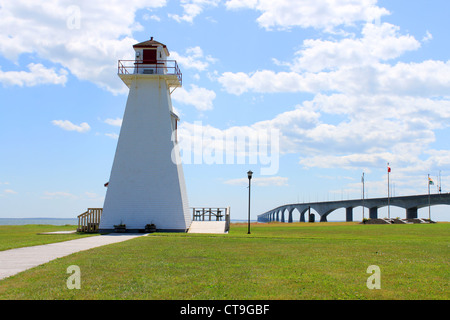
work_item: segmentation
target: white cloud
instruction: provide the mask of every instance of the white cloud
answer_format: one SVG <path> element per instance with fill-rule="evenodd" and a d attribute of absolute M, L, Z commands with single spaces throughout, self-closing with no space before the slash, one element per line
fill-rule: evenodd
<path fill-rule="evenodd" d="M 23 71 L 2 71 L 0 68 L 0 83 L 6 86 L 11 86 L 15 85 L 23 87 L 24 86 L 34 86 L 44 84 L 51 84 L 64 85 L 67 81 L 67 76 L 68 72 L 64 69 L 60 69 L 57 73 L 53 68 L 49 69 L 40 64 L 31 63 L 27 65 L 29 72 Z"/>
<path fill-rule="evenodd" d="M 104 196 L 102 196 L 92 192 L 84 192 L 84 194 L 80 197 L 85 198 L 91 200 L 104 201 Z"/>
<path fill-rule="evenodd" d="M 138 9 L 162 7 L 166 4 L 165 0 L 95 1 L 84 0 L 76 2 L 76 6 L 60 1 L 28 1 L 24 0 L 10 1 L 0 0 L 0 54 L 12 61 L 17 62 L 20 55 L 26 53 L 35 55 L 41 59 L 49 61 L 53 64 L 59 64 L 79 79 L 91 81 L 100 87 L 115 93 L 125 93 L 129 90 L 118 77 L 114 76 L 117 72 L 117 59 L 129 59 L 133 57 L 132 45 L 137 42 L 132 36 L 132 32 L 143 28 L 135 22 L 135 14 Z"/>
<path fill-rule="evenodd" d="M 144 14 L 143 19 L 147 21 L 150 20 L 159 21 L 157 22 L 161 21 L 161 18 L 160 17 L 156 15 Z"/>
<path fill-rule="evenodd" d="M 406 63 L 400 62 L 393 66 L 381 63 L 375 63 L 371 65 L 350 67 L 342 67 L 332 72 L 308 72 L 304 73 L 290 72 L 276 72 L 269 70 L 262 70 L 247 74 L 242 72 L 235 73 L 225 72 L 217 79 L 226 91 L 232 94 L 239 95 L 249 91 L 263 93 L 286 92 L 307 92 L 317 94 L 323 92 L 339 92 L 351 94 L 373 94 L 377 93 L 401 95 L 426 96 L 447 96 L 450 91 L 450 79 L 448 75 L 450 71 L 450 60 L 446 62 L 429 60 L 419 63 Z"/>
<path fill-rule="evenodd" d="M 61 191 L 51 192 L 45 191 L 43 196 L 40 198 L 47 199 L 51 199 L 66 198 L 70 198 L 74 199 L 78 197 L 77 196 L 70 193 Z"/>
<path fill-rule="evenodd" d="M 17 194 L 17 192 L 11 189 L 5 189 L 4 192 L 6 194 Z"/>
<path fill-rule="evenodd" d="M 68 120 L 53 120 L 52 123 L 57 126 L 65 130 L 70 131 L 76 131 L 82 133 L 84 133 L 90 130 L 90 127 L 88 123 L 84 122 L 79 125 L 76 125 L 71 122 Z"/>
<path fill-rule="evenodd" d="M 297 153 L 302 166 L 307 167 L 359 169 L 378 168 L 388 162 L 395 163 L 406 171 L 413 172 L 425 168 L 450 168 L 446 150 L 429 150 L 436 139 L 435 130 L 450 128 L 450 61 L 431 60 L 407 63 L 395 61 L 406 52 L 419 49 L 422 44 L 411 35 L 401 33 L 400 28 L 388 23 L 369 23 L 361 24 L 361 37 L 348 34 L 338 40 L 308 39 L 303 41 L 303 45 L 290 62 L 280 62 L 274 58 L 275 64 L 290 71 L 259 70 L 252 72 L 224 72 L 216 79 L 229 94 L 304 92 L 314 94 L 313 98 L 297 106 L 293 110 L 281 113 L 271 120 L 262 121 L 245 128 L 277 128 L 280 133 L 280 153 Z M 284 11 L 286 21 L 276 20 L 282 16 L 280 11 L 286 3 L 281 1 L 266 5 L 272 9 L 266 12 L 273 15 L 272 24 L 266 23 L 266 27 L 290 27 L 297 25 L 305 27 L 307 23 L 301 20 L 301 13 L 297 23 L 288 19 L 297 13 Z M 260 11 L 263 1 L 230 1 L 226 4 L 231 8 L 250 7 Z M 326 25 L 313 24 L 318 15 L 311 14 L 310 26 L 327 29 L 340 24 L 337 22 Z M 329 1 L 330 8 L 339 4 L 358 4 L 354 1 Z M 303 1 L 302 5 L 314 6 L 311 1 Z M 324 2 L 317 2 L 316 10 Z M 375 5 L 376 1 L 366 2 Z M 326 10 L 322 14 L 331 13 Z"/>
<path fill-rule="evenodd" d="M 118 126 L 120 127 L 122 125 L 123 119 L 119 118 L 113 119 L 109 118 L 104 121 L 104 122 L 110 125 L 114 126 Z"/>
<path fill-rule="evenodd" d="M 191 47 L 187 48 L 184 56 L 174 51 L 171 52 L 171 58 L 177 61 L 180 67 L 188 69 L 194 69 L 198 71 L 203 71 L 207 69 L 210 63 L 213 63 L 217 60 L 210 56 L 211 55 L 204 56 L 203 51 L 199 46 L 194 46 L 196 47 Z"/>
<path fill-rule="evenodd" d="M 199 127 L 185 122 L 180 128 L 180 138 L 187 136 L 199 139 L 198 135 L 203 134 L 203 148 L 207 147 L 211 143 L 218 148 L 215 140 L 205 140 L 205 137 L 225 137 L 230 136 L 249 137 L 261 131 L 274 129 L 279 131 L 279 154 L 299 154 L 301 165 L 305 167 L 339 168 L 356 169 L 378 168 L 388 161 L 394 162 L 406 170 L 416 168 L 417 164 L 422 164 L 425 158 L 427 168 L 450 168 L 448 153 L 440 150 L 428 151 L 430 146 L 436 139 L 434 130 L 448 128 L 450 121 L 450 101 L 427 98 L 384 95 L 366 95 L 354 96 L 343 94 L 324 95 L 319 94 L 309 101 L 304 102 L 293 110 L 281 113 L 272 119 L 254 123 L 249 126 L 233 127 L 222 130 L 211 126 Z M 340 114 L 343 118 L 335 123 L 325 121 L 324 114 Z M 231 151 L 222 146 L 224 152 Z M 194 141 L 194 145 L 202 144 Z"/>
<path fill-rule="evenodd" d="M 296 57 L 292 63 L 287 63 L 291 68 L 292 71 L 300 72 L 305 70 L 307 71 L 318 72 L 328 68 L 332 70 L 346 66 L 366 66 L 371 64 L 396 58 L 403 54 L 404 52 L 418 49 L 421 45 L 415 38 L 409 35 L 399 35 L 399 27 L 386 23 L 379 25 L 369 23 L 364 26 L 362 33 L 363 37 L 359 39 L 352 39 L 348 38 L 340 41 L 318 40 L 306 40 L 302 43 L 304 48 L 296 53 Z"/>
<path fill-rule="evenodd" d="M 218 81 L 228 93 L 239 95 L 249 91 L 266 93 L 281 92 L 309 92 L 316 91 L 310 87 L 311 79 L 308 81 L 307 76 L 299 74 L 295 72 L 279 72 L 279 73 L 269 70 L 262 70 L 247 74 L 243 72 L 231 73 L 233 72 L 224 72 L 218 79 Z"/>
<path fill-rule="evenodd" d="M 228 10 L 229 9 L 233 10 L 234 9 L 241 9 L 246 8 L 251 9 L 255 9 L 258 3 L 258 0 L 228 0 L 225 4 Z"/>
<path fill-rule="evenodd" d="M 190 90 L 186 90 L 185 88 L 179 88 L 172 93 L 172 98 L 179 103 L 187 104 L 194 106 L 197 110 L 201 111 L 205 111 L 213 109 L 213 100 L 217 97 L 214 91 L 199 87 L 191 83 Z"/>
<path fill-rule="evenodd" d="M 119 137 L 119 135 L 115 133 L 105 133 L 105 135 L 113 139 L 118 139 Z"/>
<path fill-rule="evenodd" d="M 430 168 L 434 166 L 435 167 L 443 168 L 445 167 L 450 168 L 450 150 L 441 150 L 431 149 L 424 152 L 430 156 L 429 160 L 432 162 L 428 167 Z"/>
<path fill-rule="evenodd" d="M 202 13 L 205 7 L 212 6 L 217 6 L 220 0 L 181 0 L 181 6 L 183 9 L 183 15 L 173 14 L 167 15 L 178 22 L 185 22 L 192 23 L 195 17 Z"/>
<path fill-rule="evenodd" d="M 242 1 L 236 0 L 229 0 L 225 4 L 228 9 L 241 9 L 246 8 L 256 10 L 262 13 L 258 18 L 257 21 L 261 26 L 267 29 L 288 29 L 296 26 L 306 28 L 311 27 L 331 31 L 335 27 L 343 25 L 348 26 L 360 21 L 377 21 L 383 16 L 389 14 L 388 10 L 377 6 L 377 0 L 324 0 L 320 1 L 314 0 L 246 0 Z"/>
<path fill-rule="evenodd" d="M 422 42 L 427 42 L 432 40 L 433 38 L 432 34 L 427 30 L 426 35 L 423 37 Z"/>

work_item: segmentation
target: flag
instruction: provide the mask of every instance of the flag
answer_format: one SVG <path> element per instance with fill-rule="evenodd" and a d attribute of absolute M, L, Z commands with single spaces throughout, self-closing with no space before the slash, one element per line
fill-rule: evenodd
<path fill-rule="evenodd" d="M 391 169 L 389 165 L 387 168 L 388 169 L 388 173 L 391 172 Z"/>
<path fill-rule="evenodd" d="M 429 185 L 434 185 L 434 184 L 433 180 L 429 177 L 428 179 L 429 181 Z"/>

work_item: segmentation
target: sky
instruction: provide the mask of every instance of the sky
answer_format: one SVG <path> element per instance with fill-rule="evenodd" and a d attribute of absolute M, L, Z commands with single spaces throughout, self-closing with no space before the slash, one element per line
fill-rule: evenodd
<path fill-rule="evenodd" d="M 362 198 L 362 173 L 366 198 L 393 196 L 428 194 L 428 174 L 434 180 L 430 193 L 450 192 L 450 45 L 448 36 L 450 1 L 380 0 L 198 0 L 62 1 L 0 0 L 0 218 L 48 217 L 73 218 L 90 208 L 102 207 L 127 98 L 128 89 L 117 75 L 117 60 L 134 58 L 132 45 L 153 38 L 166 46 L 183 73 L 183 87 L 172 92 L 172 105 L 180 118 L 179 137 L 190 207 L 231 207 L 231 219 L 246 219 L 248 212 L 248 169 L 253 171 L 251 190 L 251 219 L 278 206 L 290 203 L 354 199 Z M 450 221 L 450 208 L 446 206 L 431 207 L 432 220 Z M 233 153 L 226 145 L 228 136 L 247 139 L 242 153 Z M 346 219 L 343 209 L 328 215 L 329 221 Z M 405 217 L 405 209 L 391 208 L 391 217 Z M 354 220 L 363 219 L 360 207 L 354 209 Z M 428 218 L 428 208 L 419 209 L 419 217 Z M 379 217 L 387 217 L 387 208 L 379 208 Z M 387 170 L 388 163 L 391 168 L 389 189 Z M 192 141 L 198 148 L 189 151 Z"/>

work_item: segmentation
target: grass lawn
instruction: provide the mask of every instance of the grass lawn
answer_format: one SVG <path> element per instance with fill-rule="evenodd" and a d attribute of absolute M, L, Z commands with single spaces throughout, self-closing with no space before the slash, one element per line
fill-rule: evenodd
<path fill-rule="evenodd" d="M 100 247 L 55 260 L 12 277 L 0 281 L 0 299 L 146 299 L 171 300 L 224 299 L 228 300 L 265 299 L 291 300 L 318 299 L 362 299 L 449 300 L 449 256 L 450 223 L 403 225 L 362 225 L 355 223 L 271 223 L 252 225 L 252 234 L 247 235 L 247 224 L 232 224 L 230 233 L 225 235 L 182 234 L 157 233 L 116 244 Z M 81 289 L 67 290 L 66 282 L 69 276 L 66 271 L 70 265 L 78 265 L 81 271 Z M 368 289 L 366 283 L 369 275 L 366 268 L 376 264 L 380 269 L 381 289 Z M 5 231 L 0 229 L 0 241 L 6 238 Z M 35 237 L 29 229 L 29 235 L 24 237 Z"/>
<path fill-rule="evenodd" d="M 76 230 L 78 226 L 63 225 L 65 226 L 45 225 L 0 225 L 0 251 L 16 248 L 38 245 L 70 240 L 93 235 L 94 234 L 53 234 L 49 235 L 45 234 L 39 234 L 42 233 L 60 231 L 67 231 Z"/>

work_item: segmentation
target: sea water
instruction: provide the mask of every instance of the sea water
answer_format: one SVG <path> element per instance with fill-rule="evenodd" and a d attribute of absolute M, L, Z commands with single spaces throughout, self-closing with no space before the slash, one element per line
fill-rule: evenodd
<path fill-rule="evenodd" d="M 0 225 L 30 225 L 28 224 L 37 225 L 77 225 L 78 223 L 78 219 L 76 218 L 0 218 Z"/>

